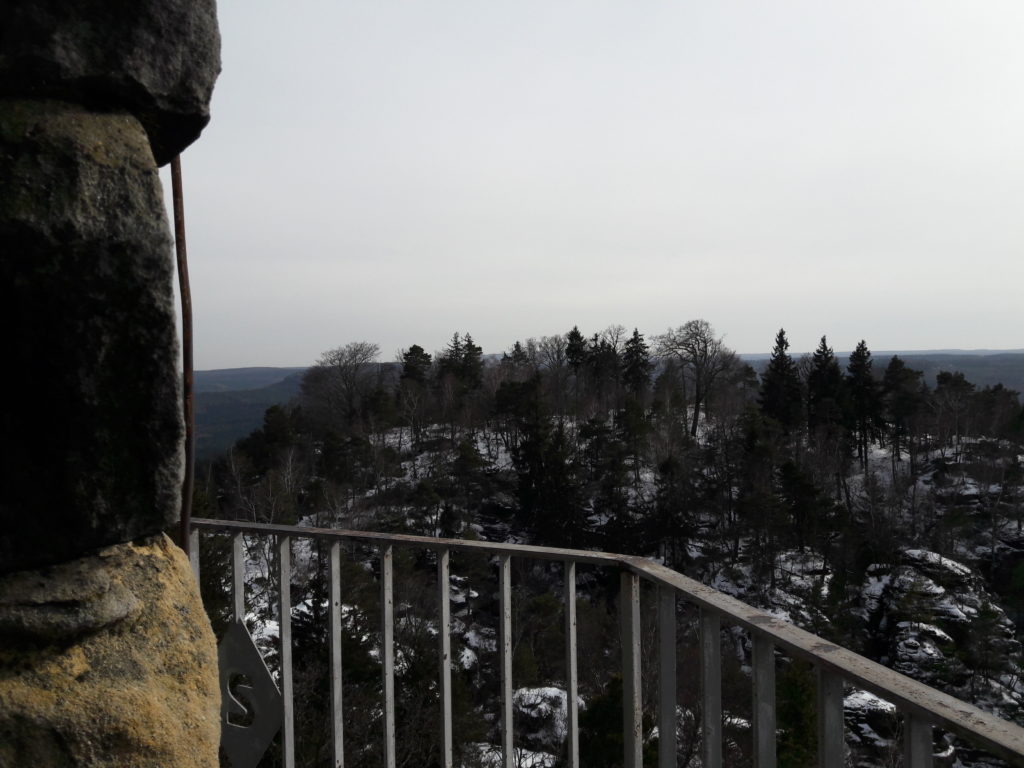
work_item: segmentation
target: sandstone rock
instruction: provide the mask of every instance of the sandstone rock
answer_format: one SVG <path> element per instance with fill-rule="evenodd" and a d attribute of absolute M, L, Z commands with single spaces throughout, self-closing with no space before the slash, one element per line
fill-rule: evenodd
<path fill-rule="evenodd" d="M 0 579 L 0 642 L 42 644 L 69 641 L 135 615 L 143 608 L 113 570 L 120 562 L 116 548 L 112 554 L 108 549 L 97 555 L 83 558 L 39 571 L 19 571 Z"/>
<path fill-rule="evenodd" d="M 118 545 L 72 565 L 80 575 L 129 594 L 138 610 L 70 643 L 11 645 L 0 641 L 0 767 L 57 765 L 92 768 L 131 766 L 138 768 L 212 768 L 217 765 L 219 701 L 216 645 L 185 556 L 162 534 L 134 543 Z M 12 582 L 27 583 L 55 578 L 55 573 L 8 575 L 0 578 L 0 589 L 9 594 Z"/>
<path fill-rule="evenodd" d="M 10 0 L 5 3 L 0 30 L 0 96 L 66 100 L 92 108 L 133 113 L 145 126 L 158 164 L 165 164 L 195 139 L 209 120 L 209 102 L 215 80 L 220 70 L 220 43 L 214 0 Z"/>
<path fill-rule="evenodd" d="M 180 501 L 182 418 L 173 287 L 174 265 L 161 187 L 142 125 L 128 114 L 97 114 L 60 102 L 0 101 L 0 304 L 15 327 L 5 336 L 3 392 L 0 426 L 6 448 L 0 466 L 0 574 L 64 561 L 109 544 L 128 541 L 163 530 L 178 517 Z"/>

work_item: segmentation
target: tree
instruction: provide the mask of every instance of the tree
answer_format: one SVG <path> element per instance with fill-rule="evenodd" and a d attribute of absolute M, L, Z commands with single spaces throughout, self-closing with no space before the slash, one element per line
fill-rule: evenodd
<path fill-rule="evenodd" d="M 579 398 L 581 385 L 580 372 L 586 360 L 587 349 L 586 340 L 575 324 L 565 337 L 566 341 L 565 354 L 566 360 L 573 374 L 573 386 L 574 408 L 575 416 L 579 416 Z"/>
<path fill-rule="evenodd" d="M 575 374 L 578 374 L 580 368 L 585 361 L 587 348 L 585 338 L 575 324 L 572 329 L 567 333 L 565 338 L 566 342 L 565 352 L 567 362 Z"/>
<path fill-rule="evenodd" d="M 722 338 L 716 338 L 713 327 L 705 320 L 696 318 L 675 329 L 670 329 L 658 339 L 658 353 L 663 356 L 672 356 L 679 360 L 683 376 L 683 393 L 685 398 L 687 379 L 693 384 L 693 407 L 690 434 L 696 436 L 702 407 L 706 410 L 706 402 L 719 376 L 733 364 L 736 355 L 724 345 Z"/>
<path fill-rule="evenodd" d="M 866 469 L 867 465 L 869 443 L 879 416 L 879 405 L 878 388 L 872 370 L 873 360 L 865 341 L 861 340 L 851 354 L 848 362 L 846 380 L 848 386 L 850 407 L 849 418 L 856 436 L 857 454 L 862 467 Z"/>
<path fill-rule="evenodd" d="M 789 343 L 783 328 L 777 332 L 775 343 L 768 366 L 762 377 L 760 404 L 763 413 L 780 424 L 788 434 L 799 426 L 801 420 L 803 397 L 803 388 L 797 371 L 797 367 L 788 352 Z"/>
<path fill-rule="evenodd" d="M 400 382 L 412 382 L 424 386 L 428 381 L 432 360 L 431 356 L 421 346 L 414 344 L 407 350 L 401 351 L 402 372 L 400 378 Z"/>
<path fill-rule="evenodd" d="M 553 403 L 557 414 L 560 418 L 565 416 L 568 393 L 568 378 L 569 370 L 567 354 L 567 340 L 563 335 L 543 336 L 537 346 L 537 363 L 545 378 L 546 387 L 549 396 Z"/>
<path fill-rule="evenodd" d="M 621 368 L 619 350 L 609 339 L 595 333 L 591 339 L 586 353 L 585 368 L 592 393 L 597 399 L 596 406 L 598 410 L 606 410 L 608 396 L 616 391 L 618 386 Z"/>
<path fill-rule="evenodd" d="M 316 363 L 304 376 L 302 384 L 303 395 L 325 408 L 329 416 L 341 415 L 343 425 L 356 428 L 360 402 L 371 387 L 370 366 L 379 355 L 379 346 L 373 343 L 362 341 L 352 343 L 324 352 Z"/>
<path fill-rule="evenodd" d="M 650 360 L 649 349 L 642 336 L 635 327 L 631 338 L 625 343 L 622 358 L 622 364 L 623 370 L 622 377 L 628 391 L 636 398 L 640 397 L 649 385 L 651 373 L 654 367 Z"/>
<path fill-rule="evenodd" d="M 808 427 L 812 431 L 821 426 L 827 433 L 832 433 L 834 428 L 840 424 L 842 415 L 841 405 L 843 397 L 843 378 L 838 362 L 835 357 L 832 348 L 828 346 L 826 336 L 822 336 L 819 345 L 813 354 L 807 382 L 808 406 Z"/>
<path fill-rule="evenodd" d="M 883 413 L 888 429 L 891 444 L 892 472 L 895 477 L 896 464 L 902 460 L 902 451 L 905 446 L 909 449 L 911 475 L 914 471 L 914 456 L 912 436 L 912 426 L 923 408 L 925 401 L 921 371 L 910 369 L 900 357 L 894 355 L 885 370 L 882 382 L 882 397 Z"/>
<path fill-rule="evenodd" d="M 971 396 L 975 388 L 973 384 L 967 380 L 962 372 L 940 371 L 936 378 L 936 386 L 934 394 L 940 438 L 946 444 L 953 442 L 958 456 L 962 436 L 965 430 L 965 423 Z"/>

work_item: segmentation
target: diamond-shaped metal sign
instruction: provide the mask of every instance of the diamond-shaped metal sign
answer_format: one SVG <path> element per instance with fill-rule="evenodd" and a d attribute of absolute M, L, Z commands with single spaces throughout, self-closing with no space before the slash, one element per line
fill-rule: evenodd
<path fill-rule="evenodd" d="M 232 768 L 255 768 L 282 724 L 282 698 L 260 653 L 242 622 L 236 621 L 223 636 L 218 647 L 218 655 L 222 701 L 221 715 L 222 727 L 221 746 L 230 761 Z"/>

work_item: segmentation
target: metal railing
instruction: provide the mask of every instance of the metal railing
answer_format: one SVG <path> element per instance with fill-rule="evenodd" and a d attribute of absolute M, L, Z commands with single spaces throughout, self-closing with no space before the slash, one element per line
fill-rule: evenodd
<path fill-rule="evenodd" d="M 845 763 L 843 684 L 860 687 L 894 704 L 904 718 L 904 768 L 924 768 L 933 764 L 933 726 L 947 730 L 1014 765 L 1024 765 L 1024 728 L 916 681 L 645 558 L 599 552 L 498 543 L 203 519 L 192 519 L 191 562 L 198 579 L 200 530 L 234 534 L 232 562 L 233 609 L 236 620 L 245 618 L 243 534 L 276 537 L 278 550 L 280 677 L 284 709 L 282 751 L 285 768 L 294 766 L 294 739 L 289 586 L 292 538 L 311 538 L 329 543 L 329 627 L 334 766 L 343 766 L 340 555 L 342 542 L 375 545 L 379 551 L 382 618 L 380 658 L 383 678 L 384 766 L 395 767 L 394 547 L 429 549 L 437 553 L 441 765 L 453 768 L 449 555 L 455 550 L 497 557 L 499 608 L 498 650 L 501 668 L 501 707 L 499 719 L 503 768 L 514 767 L 511 559 L 521 558 L 564 562 L 564 600 L 566 651 L 567 753 L 569 768 L 580 768 L 577 690 L 576 565 L 589 564 L 619 569 L 623 692 L 624 765 L 628 768 L 642 767 L 641 633 L 640 582 L 645 580 L 657 588 L 659 768 L 676 765 L 676 614 L 678 598 L 699 607 L 703 767 L 718 768 L 722 765 L 721 623 L 745 628 L 752 638 L 753 755 L 756 768 L 776 768 L 775 650 L 811 663 L 817 672 L 818 764 L 828 768 L 841 768 Z"/>

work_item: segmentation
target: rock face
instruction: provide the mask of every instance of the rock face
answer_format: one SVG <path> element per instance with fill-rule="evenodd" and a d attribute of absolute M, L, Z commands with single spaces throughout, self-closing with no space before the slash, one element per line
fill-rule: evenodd
<path fill-rule="evenodd" d="M 180 501 L 182 419 L 173 291 L 174 268 L 169 230 L 158 175 L 142 124 L 128 113 L 94 113 L 64 102 L 0 101 L 0 302 L 17 326 L 5 342 L 5 357 L 12 362 L 5 384 L 5 407 L 0 412 L 0 432 L 9 443 L 0 470 L 0 573 L 58 563 L 97 548 L 159 532 L 177 519 Z"/>
<path fill-rule="evenodd" d="M 0 32 L 0 98 L 63 99 L 92 109 L 129 112 L 139 119 L 147 131 L 157 163 L 163 165 L 196 139 L 209 119 L 209 102 L 215 80 L 220 70 L 219 37 L 214 0 L 9 0 L 4 8 Z"/>
<path fill-rule="evenodd" d="M 0 468 L 0 766 L 161 766 L 213 766 L 217 764 L 219 694 L 215 643 L 185 558 L 161 532 L 179 517 L 183 427 L 173 288 L 174 261 L 157 165 L 171 159 L 196 138 L 208 120 L 209 99 L 220 64 L 214 0 L 6 0 L 0 12 L 0 300 L 7 317 L 0 430 L 5 446 Z"/>
<path fill-rule="evenodd" d="M 197 768 L 217 766 L 219 694 L 214 640 L 185 557 L 164 535 L 129 544 L 121 544 L 56 568 L 8 576 L 0 582 L 0 766 L 78 766 L 94 768 L 132 765 L 141 768 Z"/>

